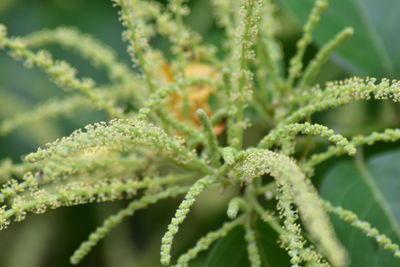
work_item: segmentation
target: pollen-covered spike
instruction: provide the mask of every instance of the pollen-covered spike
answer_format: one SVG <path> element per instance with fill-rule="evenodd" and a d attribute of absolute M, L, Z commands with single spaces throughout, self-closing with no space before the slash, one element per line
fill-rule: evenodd
<path fill-rule="evenodd" d="M 389 238 L 385 235 L 380 233 L 378 229 L 370 225 L 370 223 L 360 220 L 356 214 L 351 211 L 344 209 L 341 207 L 337 207 L 333 206 L 330 202 L 326 201 L 324 203 L 326 208 L 328 212 L 332 213 L 338 216 L 339 218 L 348 223 L 353 227 L 363 232 L 367 236 L 376 240 L 379 245 L 385 250 L 387 250 L 393 253 L 395 257 L 400 258 L 400 249 L 399 245 L 395 243 Z"/>
<path fill-rule="evenodd" d="M 161 200 L 167 198 L 174 197 L 184 193 L 189 189 L 184 187 L 170 187 L 166 189 L 166 190 L 154 195 L 144 195 L 141 199 L 137 200 L 133 200 L 127 207 L 121 210 L 116 214 L 109 217 L 103 222 L 102 226 L 98 227 L 94 232 L 90 234 L 88 240 L 83 242 L 79 247 L 73 254 L 70 259 L 71 264 L 77 265 L 91 250 L 102 239 L 115 227 L 122 222 L 125 217 L 131 216 L 138 210 L 143 209 L 152 204 L 156 203 Z"/>
<path fill-rule="evenodd" d="M 353 155 L 355 154 L 356 150 L 353 144 L 350 143 L 346 138 L 339 134 L 335 134 L 333 130 L 325 126 L 317 124 L 311 124 L 307 122 L 305 123 L 295 123 L 276 128 L 268 135 L 260 141 L 259 146 L 260 148 L 269 149 L 274 145 L 281 144 L 286 140 L 293 138 L 300 133 L 308 135 L 313 135 L 317 136 L 326 137 L 333 143 L 337 146 L 343 148 L 348 154 Z"/>
<path fill-rule="evenodd" d="M 297 49 L 296 53 L 290 61 L 288 73 L 289 73 L 287 81 L 287 85 L 290 89 L 293 85 L 294 81 L 300 73 L 303 66 L 302 60 L 307 47 L 311 43 L 312 39 L 312 32 L 319 22 L 321 16 L 329 3 L 325 0 L 316 0 L 313 8 L 303 29 L 303 34 L 301 38 L 297 43 Z"/>
<path fill-rule="evenodd" d="M 260 267 L 261 265 L 261 258 L 258 246 L 257 247 L 257 242 L 255 232 L 251 225 L 250 226 L 249 218 L 247 218 L 247 222 L 244 224 L 245 232 L 245 237 L 244 235 L 247 245 L 247 251 L 249 259 L 250 262 L 252 267 Z"/>
<path fill-rule="evenodd" d="M 133 73 L 128 68 L 127 66 L 117 61 L 116 52 L 110 47 L 88 34 L 81 33 L 77 28 L 63 26 L 53 29 L 47 29 L 32 33 L 24 38 L 27 46 L 30 48 L 35 48 L 44 46 L 55 43 L 67 49 L 71 49 L 76 51 L 84 58 L 90 61 L 95 67 L 105 67 L 107 70 L 110 78 L 119 81 L 127 81 L 127 78 L 133 78 Z"/>
<path fill-rule="evenodd" d="M 171 258 L 171 249 L 174 237 L 179 230 L 179 226 L 185 219 L 195 201 L 202 191 L 214 182 L 215 178 L 211 176 L 206 176 L 206 177 L 199 179 L 188 191 L 184 199 L 179 206 L 171 222 L 168 226 L 168 231 L 164 235 L 162 239 L 161 250 L 160 254 L 162 259 L 160 260 L 163 265 L 169 265 Z"/>
<path fill-rule="evenodd" d="M 232 49 L 232 59 L 235 63 L 232 75 L 232 88 L 229 97 L 229 109 L 233 111 L 228 119 L 228 144 L 236 149 L 241 149 L 243 144 L 243 132 L 248 125 L 245 119 L 244 111 L 251 98 L 252 90 L 253 73 L 250 70 L 249 64 L 254 61 L 256 57 L 254 47 L 258 32 L 261 17 L 260 14 L 263 2 L 259 0 L 242 0 L 240 6 L 239 18 L 236 30 L 236 41 Z"/>
<path fill-rule="evenodd" d="M 205 144 L 206 140 L 205 135 L 201 132 L 200 132 L 191 125 L 187 123 L 183 122 L 180 121 L 173 116 L 167 111 L 165 109 L 161 109 L 155 113 L 160 117 L 160 119 L 176 130 L 178 134 L 182 134 L 186 137 L 186 141 L 189 145 L 202 143 L 200 144 Z"/>
<path fill-rule="evenodd" d="M 379 141 L 388 142 L 395 142 L 400 140 L 400 129 L 394 128 L 396 129 L 387 129 L 382 132 L 374 132 L 368 135 L 361 135 L 353 137 L 350 142 L 354 147 L 365 145 L 372 145 Z M 317 154 L 313 154 L 309 160 L 302 165 L 303 168 L 307 169 L 311 168 L 324 161 L 334 156 L 338 156 L 346 152 L 343 147 L 331 146 L 326 151 Z"/>
<path fill-rule="evenodd" d="M 240 162 L 238 162 L 232 171 L 242 182 L 251 183 L 253 179 L 264 174 L 269 174 L 275 178 L 277 183 L 285 187 L 287 192 L 293 200 L 299 210 L 302 220 L 312 239 L 318 247 L 322 250 L 324 255 L 334 264 L 338 266 L 346 265 L 347 259 L 346 253 L 335 236 L 333 228 L 325 211 L 322 205 L 321 200 L 316 190 L 306 178 L 294 161 L 288 157 L 271 151 L 260 149 L 248 149 Z"/>
<path fill-rule="evenodd" d="M 297 265 L 306 260 L 301 257 L 300 251 L 304 249 L 305 240 L 302 236 L 302 231 L 300 226 L 297 221 L 298 221 L 298 212 L 292 208 L 293 203 L 293 199 L 290 194 L 288 187 L 282 184 L 279 188 L 279 194 L 277 194 L 278 204 L 277 202 L 277 207 L 279 214 L 283 221 L 283 233 L 279 237 L 282 242 L 283 247 L 287 250 L 287 252 L 290 257 L 290 263 L 293 265 Z"/>
<path fill-rule="evenodd" d="M 204 134 L 206 137 L 207 142 L 206 143 L 211 162 L 212 166 L 216 167 L 220 166 L 220 158 L 221 156 L 219 150 L 218 141 L 216 135 L 214 134 L 212 126 L 210 121 L 207 115 L 204 110 L 200 109 L 198 110 L 197 111 L 197 115 L 203 128 Z"/>
<path fill-rule="evenodd" d="M 9 183 L 1 192 L 2 202 L 9 197 L 13 201 L 9 208 L 5 207 L 0 215 L 0 220 L 7 223 L 13 218 L 17 221 L 24 220 L 28 213 L 43 213 L 49 210 L 59 208 L 65 206 L 71 206 L 86 203 L 111 201 L 134 196 L 138 190 L 142 189 L 161 188 L 166 185 L 177 185 L 182 182 L 186 182 L 192 179 L 192 176 L 184 177 L 175 177 L 147 178 L 140 181 L 133 179 L 128 180 L 120 179 L 107 180 L 101 179 L 94 181 L 87 181 L 83 180 L 73 181 L 69 181 L 61 184 L 44 187 L 38 187 L 38 183 L 28 182 L 17 184 L 14 182 Z"/>
<path fill-rule="evenodd" d="M 108 123 L 98 123 L 86 126 L 84 130 L 77 130 L 70 135 L 47 145 L 46 149 L 40 149 L 36 152 L 26 156 L 25 160 L 32 163 L 36 162 L 43 164 L 49 174 L 53 172 L 60 175 L 66 170 L 65 174 L 68 174 L 68 168 L 71 168 L 69 159 L 72 159 L 81 153 L 94 151 L 100 149 L 118 151 L 135 151 L 137 146 L 145 147 L 162 153 L 166 157 L 181 164 L 186 164 L 196 169 L 200 168 L 206 173 L 210 173 L 210 168 L 191 151 L 184 147 L 180 139 L 168 136 L 162 129 L 158 127 L 140 120 L 113 120 Z"/>
<path fill-rule="evenodd" d="M 278 126 L 284 125 L 300 121 L 310 116 L 315 113 L 334 108 L 359 100 L 391 100 L 394 102 L 400 102 L 400 82 L 396 80 L 383 79 L 378 83 L 375 78 L 368 78 L 364 79 L 355 77 L 338 82 L 328 82 L 324 90 L 319 90 L 309 94 L 308 99 L 309 99 L 308 103 L 303 105 L 281 121 Z"/>
<path fill-rule="evenodd" d="M 34 52 L 29 49 L 24 38 L 7 38 L 5 28 L 6 27 L 2 26 L 3 30 L 0 29 L 0 40 L 1 48 L 7 47 L 10 51 L 10 55 L 17 60 L 23 61 L 25 66 L 29 68 L 35 65 L 44 72 L 45 72 L 51 81 L 61 88 L 68 91 L 78 91 L 94 102 L 97 107 L 105 110 L 113 117 L 122 117 L 122 111 L 116 107 L 111 99 L 105 99 L 92 91 L 95 87 L 95 82 L 89 78 L 85 78 L 81 79 L 77 78 L 77 70 L 65 61 L 58 60 L 54 60 L 52 56 L 48 51 L 42 50 Z"/>
<path fill-rule="evenodd" d="M 303 60 L 304 54 L 308 46 L 312 40 L 312 32 L 317 25 L 320 19 L 321 15 L 329 4 L 326 0 L 317 0 L 310 14 L 306 23 L 303 28 L 303 34 L 299 41 L 296 43 L 297 49 L 296 53 L 290 61 L 289 70 L 288 69 L 289 75 L 287 81 L 287 85 L 290 89 L 293 85 L 294 81 L 300 73 L 303 66 Z"/>
<path fill-rule="evenodd" d="M 147 94 L 154 92 L 156 88 L 153 75 L 152 74 L 152 67 L 149 63 L 157 64 L 152 60 L 147 60 L 147 56 L 151 55 L 153 51 L 149 44 L 150 42 L 150 38 L 153 34 L 153 28 L 147 24 L 145 19 L 135 12 L 135 1 L 119 0 L 111 0 L 121 8 L 120 15 L 120 19 L 123 25 L 127 28 L 123 33 L 123 39 L 129 42 L 128 52 L 134 65 L 138 66 L 142 69 L 143 79 L 146 85 Z"/>
<path fill-rule="evenodd" d="M 304 73 L 299 82 L 299 88 L 303 89 L 312 83 L 320 70 L 323 64 L 326 62 L 333 51 L 353 35 L 354 31 L 351 27 L 345 29 L 340 32 L 329 42 L 322 47 L 314 58 L 309 64 L 305 70 Z"/>

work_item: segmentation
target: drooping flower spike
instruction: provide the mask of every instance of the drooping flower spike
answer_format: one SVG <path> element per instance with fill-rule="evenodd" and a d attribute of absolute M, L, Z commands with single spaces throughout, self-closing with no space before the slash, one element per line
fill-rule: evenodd
<path fill-rule="evenodd" d="M 133 68 L 119 62 L 115 52 L 98 40 L 73 28 L 64 27 L 36 32 L 24 37 L 9 37 L 4 25 L 0 25 L 0 48 L 27 67 L 36 67 L 46 74 L 59 88 L 76 94 L 57 100 L 49 100 L 27 112 L 0 121 L 0 137 L 28 123 L 68 114 L 82 107 L 105 111 L 110 120 L 92 124 L 50 143 L 25 157 L 21 164 L 7 160 L 0 162 L 0 203 L 0 227 L 5 228 L 14 221 L 22 221 L 29 213 L 42 213 L 59 207 L 126 199 L 130 200 L 128 206 L 104 221 L 72 255 L 71 264 L 78 264 L 95 245 L 125 218 L 166 198 L 183 197 L 161 239 L 161 264 L 183 267 L 237 227 L 243 227 L 249 262 L 254 267 L 263 265 L 254 223 L 258 217 L 278 233 L 280 245 L 288 252 L 291 266 L 348 266 L 348 256 L 335 234 L 327 213 L 332 213 L 374 239 L 385 249 L 400 257 L 399 246 L 352 212 L 324 201 L 310 180 L 315 166 L 331 157 L 343 154 L 354 155 L 357 147 L 381 141 L 394 142 L 400 139 L 400 129 L 389 129 L 363 136 L 345 137 L 324 125 L 313 123 L 309 120 L 315 113 L 342 106 L 357 100 L 400 100 L 400 83 L 396 81 L 355 78 L 329 83 L 324 86 L 314 84 L 316 76 L 335 48 L 347 40 L 354 33 L 350 27 L 341 31 L 319 51 L 306 67 L 303 59 L 307 48 L 312 42 L 313 31 L 328 3 L 324 0 L 317 0 L 303 29 L 303 34 L 297 44 L 297 50 L 285 71 L 282 51 L 276 35 L 283 27 L 275 14 L 277 9 L 271 0 L 211 0 L 216 18 L 225 33 L 224 45 L 218 53 L 216 47 L 206 43 L 202 37 L 183 22 L 190 11 L 185 0 L 172 0 L 165 6 L 148 0 L 112 0 L 118 9 Z M 220 228 L 205 234 L 191 249 L 179 256 L 174 255 L 173 244 L 181 226 L 201 194 L 208 190 L 220 190 L 228 187 L 236 189 L 237 195 L 231 199 L 227 207 L 227 218 Z M 53 43 L 77 53 L 96 67 L 105 68 L 108 78 L 107 83 L 99 87 L 91 78 L 81 78 L 70 63 L 56 59 L 42 47 Z M 326 138 L 331 144 L 325 151 L 300 159 L 296 158 L 298 135 L 306 135 Z M 151 40 L 157 36 L 166 37 L 170 44 L 169 56 L 151 45 Z M 252 136 L 250 126 L 255 122 L 262 122 L 264 136 Z M 268 209 L 262 205 L 275 197 L 276 209 Z"/>

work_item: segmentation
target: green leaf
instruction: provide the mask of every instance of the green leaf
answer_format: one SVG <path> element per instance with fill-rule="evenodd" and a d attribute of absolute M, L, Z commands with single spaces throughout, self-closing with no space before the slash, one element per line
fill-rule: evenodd
<path fill-rule="evenodd" d="M 241 227 L 236 227 L 226 236 L 218 241 L 213 247 L 210 252 L 208 257 L 206 266 L 209 267 L 221 267 L 219 266 L 239 267 L 243 266 L 244 267 L 250 266 L 247 256 L 246 246 L 244 238 L 244 229 Z"/>
<path fill-rule="evenodd" d="M 348 67 L 356 70 L 358 74 L 392 78 L 398 76 L 400 72 L 400 55 L 399 51 L 400 43 L 400 36 L 398 33 L 398 25 L 400 25 L 400 1 L 394 0 L 331 0 L 327 9 L 321 19 L 320 23 L 313 36 L 320 45 L 325 43 L 331 39 L 335 34 L 345 27 L 350 26 L 354 28 L 355 32 L 353 37 L 337 50 L 337 54 L 343 63 Z M 315 0 L 277 0 L 281 5 L 289 10 L 289 13 L 293 14 L 297 21 L 304 23 L 312 7 Z"/>
<path fill-rule="evenodd" d="M 250 266 L 247 253 L 246 243 L 244 239 L 244 230 L 242 227 L 238 227 L 233 230 L 225 237 L 219 240 L 212 248 L 208 256 L 206 267 L 246 267 Z M 274 267 L 289 266 L 289 259 L 285 251 L 279 247 L 277 241 L 278 235 L 265 223 L 260 220 L 258 220 L 256 224 L 256 234 L 258 245 L 262 260 L 262 266 L 269 267 Z"/>
<path fill-rule="evenodd" d="M 399 180 L 400 166 L 399 162 L 400 156 L 400 150 L 378 154 L 365 163 L 360 158 L 355 161 L 347 161 L 340 163 L 330 170 L 323 180 L 320 188 L 321 196 L 336 205 L 355 212 L 362 220 L 369 222 L 381 232 L 391 238 L 394 242 L 398 243 L 400 239 L 400 178 Z M 375 240 L 368 238 L 360 231 L 350 226 L 349 224 L 339 220 L 335 215 L 332 215 L 333 223 L 338 236 L 348 251 L 351 258 L 351 266 L 400 266 L 400 259 L 394 257 L 392 253 L 386 251 L 379 247 Z"/>
<path fill-rule="evenodd" d="M 256 236 L 257 238 L 263 266 L 268 267 L 277 267 L 290 266 L 290 259 L 286 251 L 279 246 L 278 241 L 278 234 L 267 224 L 260 220 L 258 220 Z"/>

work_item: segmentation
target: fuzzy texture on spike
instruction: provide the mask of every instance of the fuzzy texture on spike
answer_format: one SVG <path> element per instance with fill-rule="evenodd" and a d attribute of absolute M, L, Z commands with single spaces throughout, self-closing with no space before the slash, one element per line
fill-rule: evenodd
<path fill-rule="evenodd" d="M 131 216 L 138 210 L 143 209 L 152 204 L 156 203 L 161 200 L 167 198 L 174 197 L 178 195 L 186 192 L 188 188 L 170 187 L 164 191 L 154 195 L 146 195 L 140 199 L 132 201 L 125 209 L 120 210 L 117 214 L 113 215 L 108 218 L 103 222 L 102 226 L 98 227 L 89 237 L 87 241 L 83 242 L 70 258 L 70 262 L 75 265 L 79 263 L 91 250 L 98 242 L 102 239 L 115 227 L 126 217 Z"/>
<path fill-rule="evenodd" d="M 88 78 L 78 79 L 76 74 L 76 70 L 64 61 L 54 60 L 49 52 L 42 50 L 38 52 L 33 52 L 29 50 L 26 41 L 22 38 L 9 38 L 5 35 L 0 42 L 4 44 L 3 47 L 9 48 L 10 54 L 13 58 L 24 62 L 24 66 L 29 68 L 35 65 L 48 75 L 49 79 L 53 81 L 58 86 L 66 90 L 75 90 L 80 92 L 94 102 L 100 108 L 104 109 L 113 117 L 121 117 L 122 115 L 121 110 L 115 107 L 113 103 L 108 99 L 103 99 L 93 92 L 95 85 L 94 81 Z"/>
<path fill-rule="evenodd" d="M 179 206 L 176 212 L 174 217 L 171 222 L 168 226 L 168 231 L 164 235 L 162 239 L 161 250 L 160 254 L 161 256 L 161 263 L 164 265 L 169 265 L 171 258 L 171 249 L 173 240 L 179 229 L 179 226 L 185 219 L 190 210 L 191 206 L 193 205 L 197 198 L 203 190 L 214 182 L 215 178 L 211 176 L 206 176 L 206 177 L 199 179 L 188 191 L 184 199 Z"/>
<path fill-rule="evenodd" d="M 315 57 L 310 63 L 304 72 L 304 74 L 299 82 L 299 88 L 303 88 L 311 83 L 314 79 L 321 67 L 328 59 L 332 52 L 333 51 L 353 35 L 354 31 L 352 28 L 346 28 L 340 32 L 328 43 L 319 51 Z"/>
<path fill-rule="evenodd" d="M 149 147 L 157 150 L 161 152 L 166 156 L 181 163 L 188 163 L 192 161 L 201 168 L 208 168 L 196 158 L 193 153 L 183 147 L 180 140 L 167 136 L 162 130 L 155 126 L 142 121 L 122 120 L 114 120 L 109 123 L 98 123 L 94 125 L 89 125 L 85 127 L 85 131 L 80 130 L 75 132 L 70 136 L 59 140 L 51 144 L 45 149 L 41 149 L 34 153 L 30 154 L 26 157 L 27 161 L 33 163 L 42 161 L 46 163 L 46 170 L 49 172 L 55 172 L 65 165 L 62 163 L 69 157 L 73 156 L 80 151 L 92 151 L 100 148 L 104 148 L 112 150 L 128 151 L 139 145 Z"/>
<path fill-rule="evenodd" d="M 261 265 L 261 258 L 259 250 L 257 244 L 255 232 L 252 228 L 248 219 L 244 226 L 245 228 L 245 236 L 244 236 L 247 243 L 247 251 L 250 262 L 252 267 L 260 267 Z"/>
<path fill-rule="evenodd" d="M 383 79 L 379 82 L 373 78 L 364 79 L 355 77 L 341 81 L 331 82 L 327 83 L 326 87 L 323 91 L 318 90 L 313 93 L 308 95 L 309 100 L 308 103 L 298 109 L 284 119 L 278 127 L 299 121 L 308 117 L 315 113 L 345 105 L 351 102 L 359 100 L 391 100 L 394 102 L 400 102 L 400 82 L 396 80 Z"/>
<path fill-rule="evenodd" d="M 400 129 L 387 129 L 382 132 L 374 132 L 369 135 L 365 136 L 361 135 L 353 137 L 350 142 L 354 147 L 365 145 L 372 145 L 379 141 L 388 142 L 395 142 L 400 140 Z M 308 169 L 334 156 L 338 156 L 347 152 L 341 147 L 334 146 L 330 146 L 326 151 L 318 154 L 313 154 L 309 160 L 302 165 L 303 169 Z"/>
<path fill-rule="evenodd" d="M 220 156 L 219 152 L 218 141 L 216 135 L 214 134 L 212 126 L 210 121 L 205 111 L 201 109 L 197 111 L 197 115 L 200 121 L 204 131 L 206 133 L 207 141 L 206 143 L 208 151 L 212 166 L 216 167 L 220 166 Z"/>
<path fill-rule="evenodd" d="M 282 143 L 286 140 L 290 141 L 290 139 L 300 133 L 308 135 L 313 135 L 317 136 L 326 137 L 338 147 L 341 148 L 349 154 L 354 155 L 356 151 L 355 147 L 349 142 L 346 138 L 339 134 L 335 134 L 333 130 L 329 129 L 328 127 L 317 124 L 311 124 L 306 122 L 301 124 L 299 123 L 295 123 L 287 125 L 272 132 L 260 141 L 259 146 L 261 148 L 269 149 L 276 144 Z"/>
<path fill-rule="evenodd" d="M 55 43 L 58 44 L 67 49 L 71 49 L 77 52 L 84 58 L 89 60 L 95 67 L 105 67 L 107 70 L 110 78 L 119 81 L 126 81 L 128 77 L 133 78 L 133 73 L 129 70 L 127 66 L 118 62 L 116 56 L 116 52 L 110 47 L 102 43 L 102 42 L 87 34 L 82 33 L 77 29 L 73 27 L 58 27 L 58 28 L 50 30 L 49 29 L 36 32 L 30 35 L 25 38 L 26 45 L 31 48 L 41 47 L 47 45 Z"/>
<path fill-rule="evenodd" d="M 241 180 L 247 183 L 251 183 L 253 179 L 264 174 L 270 174 L 277 180 L 278 184 L 282 184 L 286 187 L 294 202 L 300 211 L 301 217 L 312 238 L 323 251 L 327 258 L 334 264 L 338 266 L 345 266 L 347 259 L 346 253 L 337 240 L 334 233 L 328 217 L 325 212 L 320 199 L 315 189 L 305 178 L 299 167 L 290 158 L 267 150 L 255 149 L 248 149 L 245 154 L 242 161 L 233 169 L 233 173 Z"/>
<path fill-rule="evenodd" d="M 132 197 L 140 189 L 158 187 L 177 183 L 188 180 L 188 177 L 179 177 L 175 178 L 167 177 L 168 178 L 146 179 L 142 181 L 138 181 L 133 179 L 125 180 L 85 182 L 70 182 L 66 184 L 38 189 L 30 193 L 23 191 L 26 194 L 20 195 L 13 193 L 13 202 L 7 210 L 6 206 L 1 208 L 2 211 L 0 216 L 1 226 L 4 227 L 8 225 L 12 216 L 17 221 L 24 220 L 28 213 L 42 213 L 48 210 L 58 208 L 64 206 L 71 206 L 85 203 L 109 201 Z"/>
<path fill-rule="evenodd" d="M 324 204 L 328 212 L 330 212 L 338 216 L 339 218 L 348 223 L 353 227 L 365 233 L 369 237 L 375 239 L 379 245 L 384 249 L 392 252 L 396 258 L 400 258 L 400 248 L 398 244 L 393 243 L 393 241 L 385 235 L 380 233 L 379 230 L 372 226 L 367 222 L 360 220 L 356 214 L 351 211 L 343 209 L 342 207 L 337 207 L 333 206 L 330 202 L 326 201 Z"/>
<path fill-rule="evenodd" d="M 177 258 L 176 266 L 183 267 L 238 225 L 244 227 L 249 261 L 255 267 L 263 264 L 257 245 L 257 229 L 252 225 L 259 217 L 279 235 L 278 242 L 288 251 L 291 265 L 329 266 L 343 266 L 347 264 L 346 254 L 335 236 L 325 210 L 332 212 L 373 238 L 384 248 L 400 257 L 399 246 L 351 212 L 325 204 L 309 180 L 316 165 L 333 156 L 346 153 L 352 156 L 357 146 L 373 144 L 378 141 L 394 142 L 400 140 L 400 129 L 388 129 L 365 136 L 345 137 L 323 125 L 311 123 L 315 113 L 335 108 L 359 100 L 383 100 L 400 101 L 400 81 L 353 78 L 321 85 L 314 85 L 315 78 L 334 49 L 351 36 L 352 30 L 348 28 L 339 33 L 317 53 L 303 72 L 304 56 L 312 39 L 312 34 L 327 4 L 326 0 L 317 0 L 297 44 L 297 49 L 286 70 L 282 68 L 287 58 L 276 35 L 282 27 L 272 0 L 212 0 L 218 23 L 226 37 L 221 51 L 209 44 L 184 21 L 190 10 L 186 0 L 171 0 L 165 6 L 157 1 L 139 0 L 111 0 L 118 8 L 121 22 L 125 28 L 122 38 L 127 42 L 133 68 L 119 62 L 115 52 L 98 40 L 73 28 L 64 27 L 32 33 L 26 37 L 8 37 L 6 28 L 0 24 L 0 48 L 27 67 L 37 66 L 55 84 L 68 92 L 81 94 L 39 104 L 28 113 L 13 114 L 17 101 L 8 101 L 13 97 L 0 97 L 0 111 L 6 114 L 0 124 L 0 136 L 26 124 L 66 114 L 83 106 L 106 112 L 111 121 L 94 123 L 48 144 L 25 157 L 21 164 L 5 160 L 0 163 L 0 229 L 13 222 L 23 220 L 29 213 L 42 213 L 60 207 L 126 199 L 131 199 L 129 206 L 106 220 L 73 255 L 71 261 L 76 264 L 114 227 L 125 217 L 162 199 L 186 193 L 161 241 L 161 262 L 169 266 L 174 238 L 193 205 L 205 189 L 234 192 L 227 209 L 229 220 L 219 229 L 200 238 L 194 247 Z M 80 78 L 76 70 L 66 61 L 57 60 L 41 47 L 54 44 L 75 52 L 95 67 L 102 67 L 108 74 L 108 83 L 100 87 L 92 79 Z M 303 138 L 296 138 L 299 134 L 323 137 L 332 142 L 331 147 L 310 137 L 302 147 Z M 152 41 L 161 38 L 168 42 L 169 53 L 153 48 Z M 270 209 L 261 205 L 274 198 L 278 207 Z M 314 147 L 323 153 L 309 155 Z"/>
<path fill-rule="evenodd" d="M 304 55 L 307 47 L 312 41 L 312 32 L 316 26 L 317 26 L 321 16 L 329 3 L 325 0 L 317 0 L 311 12 L 305 25 L 304 25 L 302 38 L 297 42 L 297 49 L 296 53 L 290 61 L 288 82 L 288 86 L 291 87 L 294 81 L 300 73 L 303 66 L 302 61 Z"/>

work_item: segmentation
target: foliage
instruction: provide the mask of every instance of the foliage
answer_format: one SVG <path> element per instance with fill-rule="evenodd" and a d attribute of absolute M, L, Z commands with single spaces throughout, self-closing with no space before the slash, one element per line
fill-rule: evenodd
<path fill-rule="evenodd" d="M 395 44 L 399 42 L 399 36 L 392 34 L 395 30 L 399 22 L 397 15 L 399 11 L 399 4 L 391 0 L 375 1 L 341 0 L 336 1 L 331 1 L 331 5 L 324 16 L 321 24 L 315 32 L 315 38 L 318 42 L 323 43 L 330 40 L 330 36 L 344 27 L 349 26 L 353 27 L 355 31 L 354 36 L 342 47 L 338 49 L 337 54 L 345 63 L 349 67 L 364 75 L 369 75 L 377 77 L 386 77 L 390 78 L 395 77 L 399 71 L 400 63 L 400 58 Z M 290 0 L 278 2 L 287 8 L 298 19 L 304 22 L 307 18 L 307 12 L 312 6 L 314 1 L 310 0 L 300 1 Z M 364 49 L 356 49 L 362 47 Z"/>
<path fill-rule="evenodd" d="M 104 221 L 72 255 L 70 263 L 77 264 L 105 236 L 126 217 L 163 199 L 184 196 L 161 240 L 161 264 L 185 267 L 200 253 L 238 226 L 243 227 L 248 257 L 251 266 L 263 265 L 256 231 L 258 218 L 277 232 L 281 246 L 288 252 L 291 265 L 330 266 L 348 266 L 348 254 L 337 238 L 327 213 L 331 212 L 377 241 L 384 248 L 400 258 L 399 247 L 368 223 L 359 220 L 356 214 L 323 200 L 311 181 L 315 166 L 338 154 L 356 155 L 357 147 L 380 141 L 394 142 L 400 138 L 399 129 L 391 129 L 349 139 L 325 126 L 311 122 L 313 114 L 361 100 L 383 100 L 400 101 L 400 83 L 396 81 L 355 78 L 327 83 L 323 88 L 314 83 L 318 73 L 333 51 L 353 34 L 352 28 L 346 28 L 338 33 L 319 51 L 307 66 L 304 62 L 305 51 L 312 41 L 312 33 L 327 5 L 325 0 L 316 1 L 305 25 L 295 53 L 285 72 L 282 51 L 276 36 L 281 26 L 277 17 L 275 5 L 268 0 L 213 0 L 215 15 L 226 36 L 223 52 L 218 54 L 215 46 L 205 43 L 202 37 L 184 24 L 184 18 L 190 11 L 183 0 L 173 0 L 166 6 L 151 1 L 133 0 L 113 0 L 119 9 L 120 19 L 126 30 L 123 34 L 133 65 L 132 69 L 118 61 L 112 49 L 77 29 L 64 27 L 37 32 L 25 37 L 9 37 L 4 26 L 0 25 L 0 48 L 29 68 L 36 66 L 61 89 L 79 94 L 39 105 L 35 110 L 1 121 L 0 134 L 5 135 L 29 121 L 62 115 L 84 106 L 105 111 L 111 120 L 89 125 L 49 144 L 26 156 L 23 163 L 2 162 L 0 173 L 4 183 L 0 193 L 0 225 L 5 229 L 12 221 L 21 221 L 30 213 L 42 213 L 59 207 L 131 198 L 129 205 Z M 237 193 L 227 206 L 228 220 L 221 227 L 199 239 L 195 246 L 175 259 L 171 252 L 175 237 L 199 195 L 208 188 L 220 190 L 235 188 Z M 39 48 L 53 42 L 78 53 L 95 66 L 105 68 L 111 83 L 100 88 L 92 79 L 79 77 L 76 70 L 67 62 L 54 59 L 49 52 Z M 332 144 L 323 152 L 299 156 L 298 134 L 325 138 Z M 247 135 L 256 121 L 263 121 L 265 134 L 254 148 L 246 146 Z M 151 46 L 151 40 L 159 35 L 169 40 L 170 58 Z M 275 196 L 276 209 L 266 208 L 264 196 Z"/>
<path fill-rule="evenodd" d="M 399 214 L 397 207 L 398 200 L 392 192 L 397 188 L 398 180 L 396 176 L 398 165 L 393 162 L 399 155 L 398 151 L 391 151 L 375 155 L 365 163 L 359 154 L 355 162 L 344 161 L 336 165 L 333 169 L 329 171 L 321 186 L 321 195 L 326 199 L 333 203 L 341 205 L 346 208 L 358 211 L 359 215 L 353 213 L 342 209 L 329 207 L 333 213 L 333 223 L 342 242 L 352 256 L 353 260 L 352 266 L 359 266 L 368 265 L 371 261 L 377 266 L 381 265 L 390 266 L 397 266 L 397 261 L 391 254 L 384 250 L 374 248 L 375 242 L 364 242 L 367 238 L 365 234 L 370 237 L 375 239 L 377 243 L 384 244 L 389 250 L 398 251 L 398 246 L 388 241 L 381 233 L 391 238 L 394 242 L 398 242 L 399 238 L 398 222 Z M 354 244 L 359 244 L 358 247 L 362 247 L 365 255 L 355 252 Z M 355 227 L 352 229 L 341 220 L 336 220 L 336 214 L 346 221 Z M 345 190 L 341 190 L 341 194 L 333 194 L 336 188 L 348 188 Z M 344 177 L 352 177 L 352 179 L 347 179 Z M 369 223 L 373 224 L 376 228 L 372 227 Z"/>

